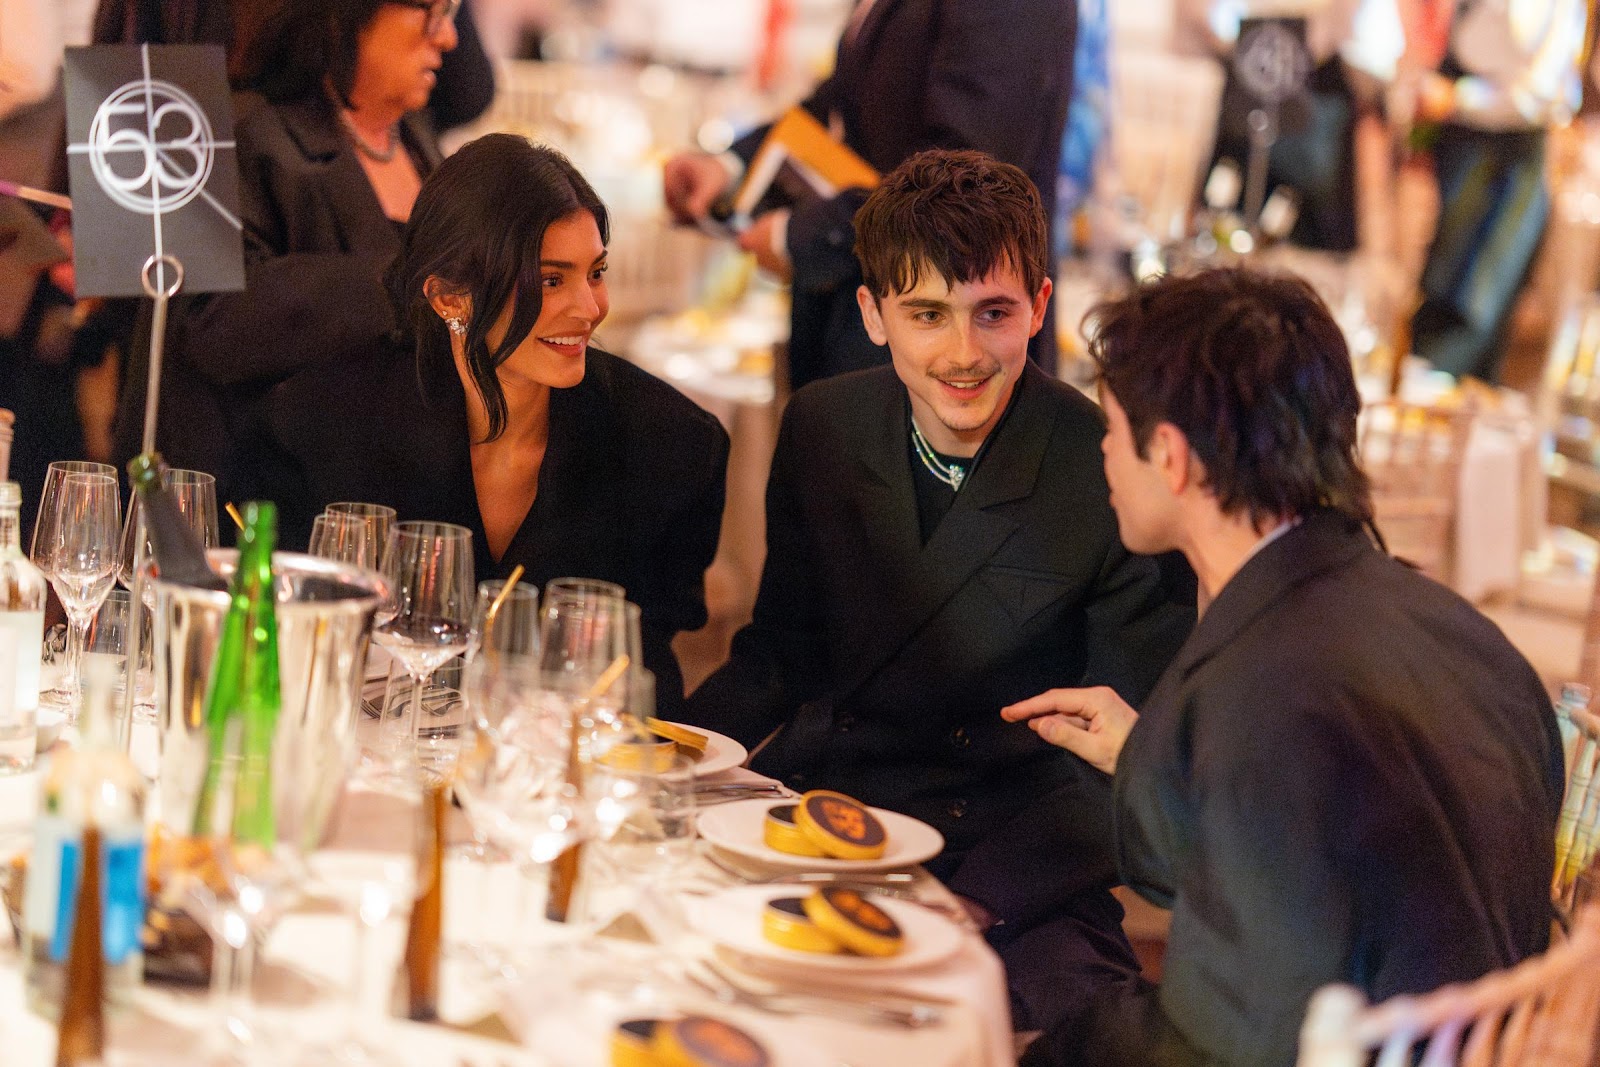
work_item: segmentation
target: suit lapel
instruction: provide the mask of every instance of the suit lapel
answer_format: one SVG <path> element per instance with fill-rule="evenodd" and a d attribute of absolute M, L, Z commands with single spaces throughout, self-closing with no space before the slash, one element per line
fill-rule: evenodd
<path fill-rule="evenodd" d="M 894 417 L 880 419 L 869 449 L 861 455 L 860 503 L 881 593 L 867 601 L 884 607 L 884 614 L 870 622 L 840 698 L 847 697 L 904 648 L 914 635 L 975 577 L 1019 527 L 1017 521 L 990 508 L 1032 495 L 1055 417 L 1043 403 L 1043 383 L 1022 388 L 991 444 L 926 546 L 922 546 L 909 453 L 909 429 L 903 390 L 895 379 Z M 1028 376 L 1038 373 L 1028 364 Z"/>
<path fill-rule="evenodd" d="M 401 249 L 394 224 L 385 215 L 369 180 L 340 132 L 337 112 L 332 102 L 319 93 L 285 105 L 281 111 L 285 128 L 309 164 L 327 168 L 320 192 L 330 203 L 343 251 L 353 254 L 392 257 Z"/>

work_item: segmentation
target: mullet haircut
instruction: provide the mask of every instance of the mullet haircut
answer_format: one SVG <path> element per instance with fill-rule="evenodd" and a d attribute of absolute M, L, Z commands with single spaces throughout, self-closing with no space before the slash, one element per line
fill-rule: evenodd
<path fill-rule="evenodd" d="M 1089 313 L 1090 351 L 1104 384 L 1125 412 L 1141 458 L 1158 422 L 1175 424 L 1204 465 L 1206 485 L 1226 515 L 1247 512 L 1255 524 L 1329 507 L 1371 527 L 1370 485 L 1357 460 L 1357 421 L 1361 404 L 1345 339 L 1320 297 L 1300 278 L 1229 268 L 1155 280 L 1118 299 L 1102 303 Z"/>
<path fill-rule="evenodd" d="M 977 151 L 931 150 L 914 155 L 886 175 L 855 216 L 855 250 L 867 289 L 880 301 L 893 292 L 906 293 L 918 286 L 923 270 L 932 270 L 951 286 L 983 279 L 1004 265 L 1019 273 L 1030 295 L 1037 295 L 1048 274 L 1049 228 L 1036 187 L 1022 170 Z"/>

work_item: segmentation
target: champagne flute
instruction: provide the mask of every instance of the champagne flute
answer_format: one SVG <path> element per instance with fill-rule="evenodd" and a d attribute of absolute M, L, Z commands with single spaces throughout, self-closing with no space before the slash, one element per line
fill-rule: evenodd
<path fill-rule="evenodd" d="M 89 623 L 114 584 L 119 556 L 120 504 L 115 477 L 98 473 L 67 473 L 58 481 L 51 510 L 41 516 L 35 535 L 35 552 L 68 616 L 67 676 L 59 697 L 52 693 L 52 702 L 66 706 L 69 721 L 74 721 L 80 700 L 82 660 Z"/>
<path fill-rule="evenodd" d="M 405 745 L 414 756 L 425 687 L 436 669 L 468 648 L 474 605 L 472 539 L 467 528 L 447 523 L 412 521 L 396 524 L 389 537 L 383 568 L 391 589 L 393 615 L 378 626 L 374 635 L 379 644 L 401 661 L 412 683 L 412 699 L 403 720 Z"/>

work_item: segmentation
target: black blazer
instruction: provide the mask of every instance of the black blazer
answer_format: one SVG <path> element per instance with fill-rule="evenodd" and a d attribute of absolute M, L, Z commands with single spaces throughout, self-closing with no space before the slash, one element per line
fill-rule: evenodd
<path fill-rule="evenodd" d="M 784 416 L 767 493 L 768 552 L 752 623 L 735 637 L 730 661 L 691 696 L 692 719 L 754 745 L 779 725 L 784 727 L 752 765 L 800 788 L 827 786 L 926 821 L 944 833 L 949 847 L 937 868 L 959 890 L 983 902 L 1018 933 L 1084 889 L 1101 890 L 1113 880 L 1107 781 L 1076 759 L 999 716 L 1000 707 L 1052 687 L 1104 683 L 1136 701 L 1144 696 L 1181 643 L 1193 620 L 1193 579 L 1164 582 L 1156 561 L 1126 554 L 1119 541 L 1098 450 L 1104 423 L 1092 402 L 1029 364 L 1010 409 L 927 545 L 922 545 L 914 487 L 906 392 L 890 366 L 817 382 L 795 394 Z"/>
<path fill-rule="evenodd" d="M 853 37 L 848 32 L 839 44 L 835 70 L 802 105 L 824 124 L 842 123 L 844 142 L 883 174 L 916 152 L 933 148 L 978 149 L 1024 169 L 1040 191 L 1048 219 L 1053 215 L 1061 143 L 1071 92 L 1077 14 L 1075 0 L 876 0 Z M 789 374 L 795 386 L 842 371 L 888 363 L 887 350 L 873 344 L 864 332 L 854 294 L 861 280 L 855 257 L 852 219 L 866 195 L 858 189 L 827 201 L 811 201 L 796 209 L 788 229 L 788 245 L 794 272 Z M 1055 368 L 1056 348 L 1053 305 L 1030 351 L 1048 371 Z M 734 149 L 748 162 L 768 130 L 764 127 L 741 139 Z"/>
<path fill-rule="evenodd" d="M 219 493 L 230 499 L 243 497 L 244 487 L 235 483 L 236 441 L 254 438 L 266 391 L 299 370 L 373 343 L 396 327 L 381 275 L 400 248 L 398 224 L 387 218 L 340 125 L 333 103 L 321 94 L 278 105 L 253 92 L 234 96 L 247 286 L 243 292 L 199 295 L 175 299 L 169 325 L 157 443 L 170 465 L 205 470 L 219 477 Z M 138 452 L 142 430 L 148 341 L 134 344 L 118 415 L 117 442 L 122 460 Z M 424 120 L 410 115 L 402 124 L 402 140 L 424 178 L 439 162 L 438 148 Z"/>
<path fill-rule="evenodd" d="M 1174 914 L 1161 987 L 1110 1000 L 1079 1028 L 1044 1038 L 1024 1062 L 1081 1065 L 1207 1064 L 1291 1066 L 1308 997 L 1325 982 L 1350 982 L 1374 1000 L 1473 978 L 1542 950 L 1548 940 L 1554 835 L 1564 779 L 1562 746 L 1547 695 L 1537 675 L 1494 625 L 1450 591 L 1380 553 L 1355 523 L 1323 512 L 1266 547 L 1226 584 L 1149 700 L 1121 755 L 1115 781 L 1119 866 L 1130 886 Z"/>
<path fill-rule="evenodd" d="M 615 356 L 590 347 L 585 378 L 578 386 L 551 392 L 550 435 L 535 501 L 501 560 L 490 556 L 472 478 L 464 389 L 452 363 L 431 359 L 420 383 L 412 350 L 390 341 L 347 360 L 307 369 L 271 391 L 263 442 L 251 450 L 253 490 L 280 503 L 285 543 L 303 542 L 315 514 L 330 501 L 357 500 L 391 505 L 402 518 L 454 522 L 473 530 L 478 579 L 504 576 L 518 563 L 526 568 L 525 580 L 542 587 L 553 578 L 575 576 L 617 581 L 641 608 L 645 665 L 656 673 L 661 710 L 676 715 L 682 700 L 682 676 L 669 644 L 673 634 L 706 624 L 703 576 L 715 553 L 720 528 L 729 440 L 720 423 L 674 388 Z"/>

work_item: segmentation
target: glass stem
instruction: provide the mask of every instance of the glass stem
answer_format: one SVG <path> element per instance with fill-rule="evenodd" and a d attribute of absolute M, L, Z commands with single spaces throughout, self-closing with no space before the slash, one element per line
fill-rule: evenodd
<path fill-rule="evenodd" d="M 81 697 L 81 684 L 83 660 L 92 613 L 68 612 L 68 628 L 66 652 L 67 660 L 64 687 L 69 697 L 69 718 L 75 721 Z"/>
<path fill-rule="evenodd" d="M 212 994 L 214 1009 L 222 1024 L 222 1037 L 226 1050 L 240 1058 L 249 1058 L 245 1051 L 252 1046 L 255 1038 L 252 989 L 255 940 L 254 927 L 245 911 L 234 904 L 228 904 L 222 918 L 221 934 L 213 933 L 214 954 L 213 959 Z"/>
<path fill-rule="evenodd" d="M 369 953 L 370 929 L 358 906 L 355 918 L 355 931 L 353 948 L 354 962 L 350 992 L 351 999 L 348 1038 L 353 1045 L 373 1034 L 383 1014 L 381 1003 L 374 1004 L 373 994 L 374 978 Z"/>

